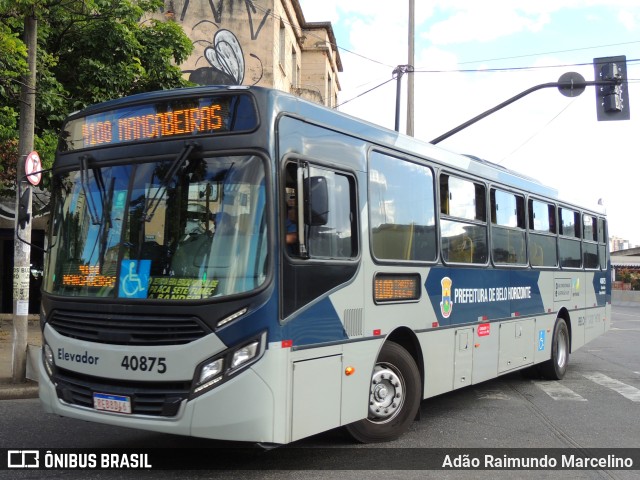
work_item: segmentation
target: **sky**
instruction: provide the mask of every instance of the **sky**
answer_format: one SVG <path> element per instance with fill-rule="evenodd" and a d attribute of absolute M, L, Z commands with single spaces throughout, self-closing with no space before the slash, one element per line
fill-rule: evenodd
<path fill-rule="evenodd" d="M 473 0 L 415 0 L 415 106 L 414 137 L 429 141 L 534 85 L 557 81 L 564 72 L 579 72 L 587 81 L 595 79 L 593 58 L 625 55 L 627 60 L 630 121 L 597 122 L 595 87 L 588 87 L 579 97 L 565 97 L 555 88 L 539 90 L 439 143 L 440 147 L 457 152 L 475 155 L 537 179 L 559 191 L 560 198 L 587 207 L 606 211 L 609 221 L 609 234 L 629 240 L 631 244 L 640 246 L 640 156 L 638 139 L 640 135 L 640 0 L 492 0 L 488 2 Z M 408 0 L 299 0 L 307 22 L 331 21 L 344 68 L 340 75 L 339 111 L 394 129 L 397 82 L 391 78 L 394 67 L 408 63 Z M 401 131 L 406 132 L 406 75 L 402 84 Z"/>

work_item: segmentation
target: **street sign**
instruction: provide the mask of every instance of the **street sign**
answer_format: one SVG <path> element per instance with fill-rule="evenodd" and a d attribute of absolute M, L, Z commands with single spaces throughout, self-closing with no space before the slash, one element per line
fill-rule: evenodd
<path fill-rule="evenodd" d="M 26 158 L 25 163 L 25 175 L 27 176 L 27 180 L 33 185 L 36 186 L 40 183 L 42 175 L 41 170 L 42 170 L 42 166 L 39 155 L 36 151 L 32 151 Z"/>

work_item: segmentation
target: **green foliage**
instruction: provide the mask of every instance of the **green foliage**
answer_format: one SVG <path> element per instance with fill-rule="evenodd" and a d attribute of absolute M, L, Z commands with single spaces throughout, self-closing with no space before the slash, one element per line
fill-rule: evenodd
<path fill-rule="evenodd" d="M 27 50 L 21 38 L 25 15 L 35 15 L 38 19 L 36 132 L 35 145 L 45 168 L 52 165 L 59 130 L 66 115 L 92 104 L 146 91 L 187 86 L 178 66 L 191 54 L 192 44 L 178 23 L 149 20 L 142 20 L 146 14 L 157 12 L 164 2 L 160 0 L 0 0 L 0 196 L 14 189 L 17 157 L 18 119 L 20 107 L 19 98 L 22 76 L 27 73 Z"/>
<path fill-rule="evenodd" d="M 640 290 L 640 270 L 636 269 L 628 269 L 616 269 L 616 280 L 625 283 L 630 284 L 632 290 Z"/>
<path fill-rule="evenodd" d="M 0 98 L 16 98 L 19 96 L 20 86 L 19 80 L 27 71 L 27 52 L 26 47 L 15 32 L 12 31 L 9 25 L 0 22 Z"/>
<path fill-rule="evenodd" d="M 617 278 L 619 281 L 623 281 L 625 283 L 631 283 L 632 273 L 630 270 L 626 269 L 622 269 L 617 271 Z"/>
<path fill-rule="evenodd" d="M 192 45 L 179 25 L 148 20 L 141 23 L 140 19 L 143 13 L 157 10 L 164 2 L 155 0 L 134 2 L 129 0 L 94 0 L 94 8 L 88 18 L 85 12 L 70 15 L 68 11 L 58 12 L 58 22 L 74 26 L 70 29 L 50 31 L 47 50 L 57 57 L 57 65 L 52 68 L 56 78 L 65 86 L 69 99 L 69 110 L 76 110 L 98 102 L 145 91 L 184 86 L 188 83 L 182 79 L 181 71 L 171 61 L 182 61 L 191 53 Z"/>

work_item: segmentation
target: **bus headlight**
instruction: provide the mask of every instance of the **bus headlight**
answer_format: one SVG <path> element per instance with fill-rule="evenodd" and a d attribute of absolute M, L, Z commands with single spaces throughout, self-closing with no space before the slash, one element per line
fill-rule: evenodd
<path fill-rule="evenodd" d="M 43 349 L 43 359 L 44 365 L 49 376 L 53 376 L 53 371 L 55 367 L 54 355 L 52 350 L 50 346 L 45 342 Z"/>
<path fill-rule="evenodd" d="M 202 370 L 200 375 L 199 384 L 203 384 L 208 382 L 218 376 L 222 373 L 224 364 L 224 360 L 221 358 L 214 361 L 203 366 Z"/>
<path fill-rule="evenodd" d="M 243 347 L 235 351 L 232 358 L 231 367 L 233 369 L 237 368 L 248 362 L 255 357 L 258 351 L 259 344 L 258 340 L 250 344 Z"/>
<path fill-rule="evenodd" d="M 206 363 L 201 367 L 200 372 L 199 379 L 193 393 L 198 393 L 211 387 L 222 380 L 223 376 L 222 376 L 224 364 L 224 358 L 219 358 L 207 363 Z"/>
<path fill-rule="evenodd" d="M 266 345 L 266 332 L 263 332 L 260 336 L 240 345 L 241 346 L 231 348 L 201 363 L 196 370 L 196 374 L 191 397 L 193 398 L 226 381 L 259 359 L 264 352 Z"/>

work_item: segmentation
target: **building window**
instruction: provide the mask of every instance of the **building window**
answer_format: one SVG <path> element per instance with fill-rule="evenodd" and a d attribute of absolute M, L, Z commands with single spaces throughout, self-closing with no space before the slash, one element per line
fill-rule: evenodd
<path fill-rule="evenodd" d="M 280 24 L 279 35 L 279 61 L 282 68 L 286 76 L 286 68 L 285 70 L 286 62 L 286 29 L 284 24 L 281 20 Z"/>
<path fill-rule="evenodd" d="M 297 54 L 295 48 L 293 48 L 292 51 L 292 84 L 293 88 L 298 88 L 299 84 L 299 69 L 297 59 Z"/>

